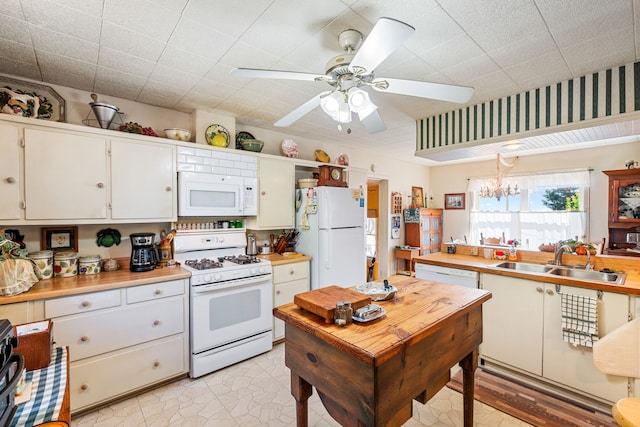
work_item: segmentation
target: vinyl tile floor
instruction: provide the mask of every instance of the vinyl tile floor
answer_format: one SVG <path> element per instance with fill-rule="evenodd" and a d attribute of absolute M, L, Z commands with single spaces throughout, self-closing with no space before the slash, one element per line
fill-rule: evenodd
<path fill-rule="evenodd" d="M 75 427 L 94 426 L 106 427 L 115 426 L 146 426 L 153 427 L 176 426 L 249 427 L 253 426 L 286 427 L 295 426 L 295 402 L 290 393 L 290 373 L 284 362 L 284 342 L 275 346 L 271 351 L 197 379 L 185 378 L 128 399 L 77 417 L 72 417 L 71 425 Z M 463 426 L 462 395 L 444 386 L 426 405 L 413 401 L 413 417 L 405 423 L 405 427 L 428 426 L 432 427 Z M 474 425 L 480 427 L 497 427 L 528 426 L 530 425 L 481 403 L 476 400 L 474 408 Z M 309 427 L 327 427 L 340 426 L 328 414 L 314 390 L 309 402 Z"/>

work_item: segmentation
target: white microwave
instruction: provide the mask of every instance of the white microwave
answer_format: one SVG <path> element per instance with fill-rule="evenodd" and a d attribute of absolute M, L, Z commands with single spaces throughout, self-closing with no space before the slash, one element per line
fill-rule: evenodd
<path fill-rule="evenodd" d="M 216 216 L 252 216 L 257 215 L 257 178 L 190 172 L 178 172 L 178 216 L 201 216 L 205 217 Z"/>

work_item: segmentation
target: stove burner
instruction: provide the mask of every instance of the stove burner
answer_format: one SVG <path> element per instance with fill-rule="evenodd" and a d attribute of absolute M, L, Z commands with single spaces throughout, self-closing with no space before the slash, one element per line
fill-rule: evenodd
<path fill-rule="evenodd" d="M 236 256 L 227 256 L 223 259 L 226 261 L 241 265 L 257 263 L 261 262 L 261 260 L 255 256 L 245 255 L 240 255 Z"/>
<path fill-rule="evenodd" d="M 211 259 L 204 258 L 200 260 L 195 259 L 193 260 L 184 260 L 184 264 L 194 269 L 199 270 L 204 270 L 224 267 L 222 263 Z"/>

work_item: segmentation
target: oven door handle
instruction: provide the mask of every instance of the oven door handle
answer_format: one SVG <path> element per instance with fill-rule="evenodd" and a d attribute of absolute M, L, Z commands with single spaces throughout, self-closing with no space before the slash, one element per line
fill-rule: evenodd
<path fill-rule="evenodd" d="M 192 286 L 191 289 L 192 294 L 201 294 L 210 293 L 218 291 L 223 291 L 233 289 L 239 289 L 249 287 L 253 287 L 271 283 L 270 275 L 267 276 L 256 276 L 247 280 L 243 280 L 233 283 L 229 286 L 221 285 L 221 283 Z"/>
<path fill-rule="evenodd" d="M 8 393 L 13 393 L 15 387 L 20 380 L 22 375 L 22 371 L 24 368 L 24 358 L 22 354 L 18 353 L 14 353 L 9 359 L 5 365 L 0 372 L 0 378 L 5 378 L 14 363 L 17 363 L 17 368 L 12 379 L 7 384 L 4 389 L 0 390 L 0 400 L 4 400 Z"/>

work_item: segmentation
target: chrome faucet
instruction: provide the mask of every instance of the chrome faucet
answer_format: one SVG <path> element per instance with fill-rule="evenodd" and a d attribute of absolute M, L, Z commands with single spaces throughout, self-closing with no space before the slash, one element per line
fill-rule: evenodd
<path fill-rule="evenodd" d="M 587 259 L 586 261 L 585 270 L 586 270 L 590 271 L 594 269 L 594 267 L 591 263 L 591 256 L 590 249 L 587 249 L 586 255 Z"/>
<path fill-rule="evenodd" d="M 557 242 L 555 249 L 555 253 L 554 260 L 553 264 L 556 265 L 561 266 L 562 264 L 562 255 L 565 251 L 572 252 L 572 248 L 570 246 L 566 245 L 561 245 Z"/>

